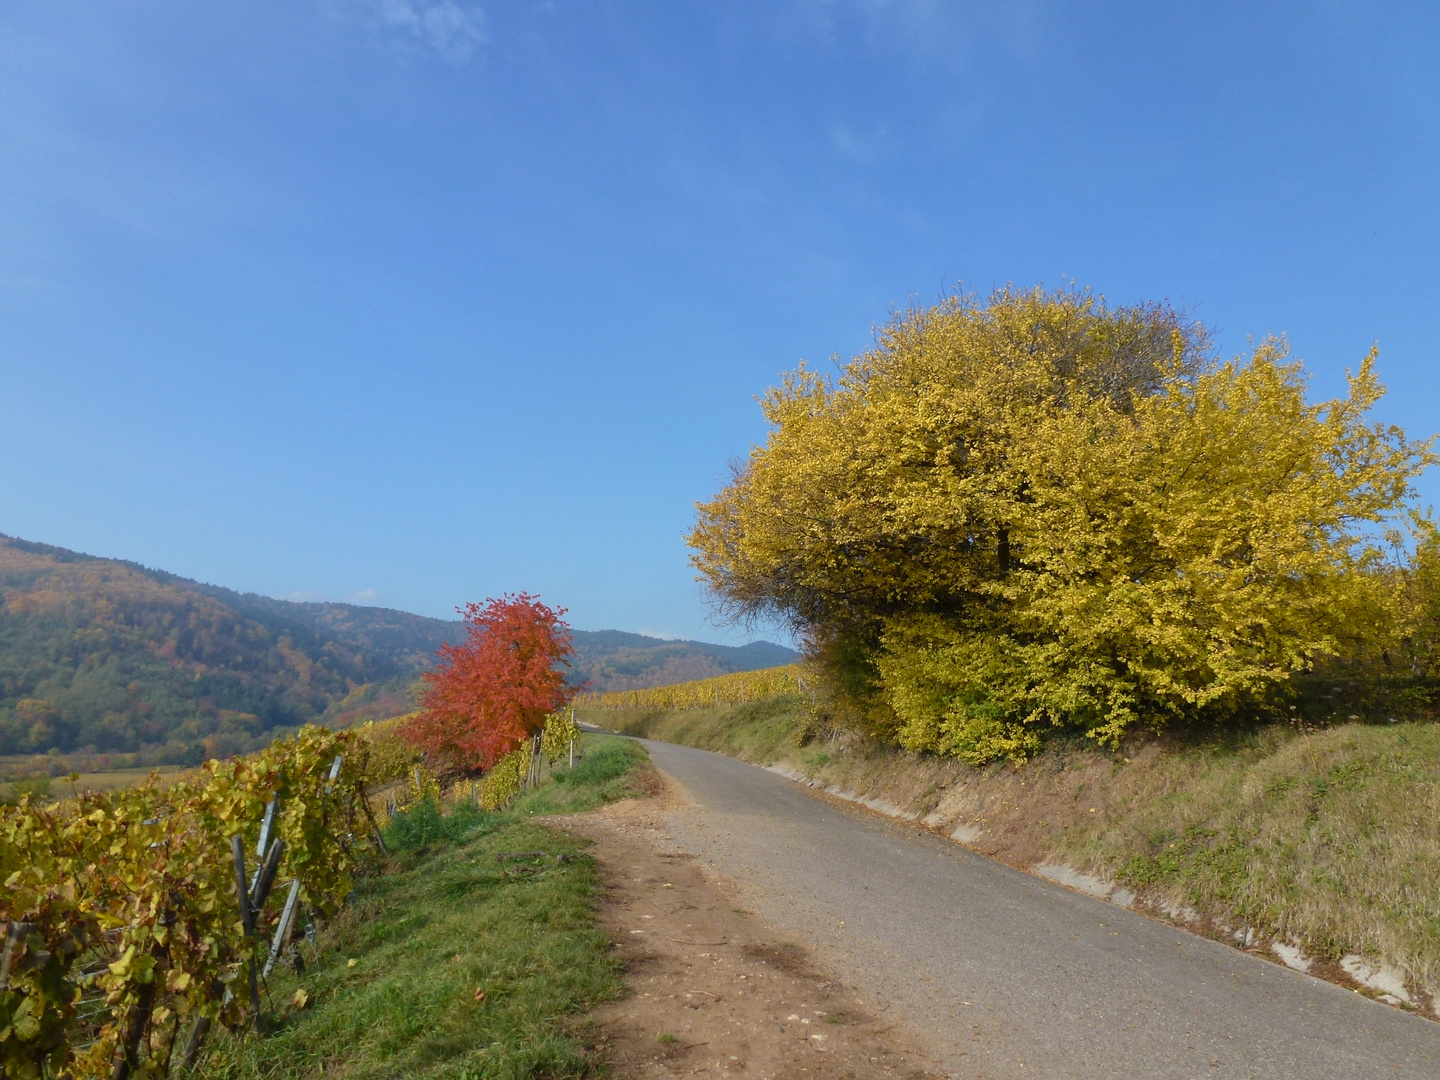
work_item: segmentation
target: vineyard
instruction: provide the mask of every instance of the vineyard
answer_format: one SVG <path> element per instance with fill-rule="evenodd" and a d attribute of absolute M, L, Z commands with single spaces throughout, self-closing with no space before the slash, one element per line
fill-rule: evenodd
<path fill-rule="evenodd" d="M 138 786 L 39 806 L 25 795 L 17 806 L 0 808 L 0 917 L 8 926 L 0 959 L 0 1074 L 8 1078 L 167 1076 L 173 1062 L 191 1065 L 215 1022 L 234 1028 L 258 1022 L 261 982 L 298 934 L 301 906 L 318 919 L 334 914 L 351 890 L 352 877 L 379 836 L 364 795 L 368 748 L 364 739 L 311 727 L 248 758 L 208 763 L 195 778 L 163 784 L 156 778 Z"/>
<path fill-rule="evenodd" d="M 469 802 L 476 808 L 491 811 L 505 809 L 523 789 L 538 781 L 542 761 L 553 766 L 558 759 L 572 754 L 579 734 L 571 711 L 550 714 L 541 732 L 495 762 L 481 777 L 453 783 L 445 794 L 454 802 Z M 388 720 L 367 722 L 357 730 L 366 743 L 370 786 L 375 787 L 402 780 L 400 787 L 388 792 L 387 811 L 392 814 L 427 798 L 439 803 L 442 792 L 442 781 L 422 763 L 422 754 L 400 735 L 402 728 L 418 714 L 413 713 Z"/>
<path fill-rule="evenodd" d="M 802 668 L 797 664 L 730 674 L 695 681 L 645 689 L 583 694 L 574 699 L 577 706 L 623 709 L 686 709 L 717 705 L 730 705 L 805 692 L 807 687 Z"/>
<path fill-rule="evenodd" d="M 181 778 L 153 776 L 138 786 L 51 802 L 26 794 L 0 811 L 0 922 L 6 927 L 0 953 L 0 1078 L 122 1079 L 190 1072 L 216 1022 L 233 1031 L 260 1027 L 263 983 L 278 962 L 304 963 L 292 947 L 308 915 L 311 924 L 334 916 L 352 890 L 352 879 L 368 855 L 385 844 L 368 797 L 385 787 L 390 815 L 428 799 L 439 805 L 441 784 L 401 733 L 410 716 L 338 733 L 310 726 L 250 757 L 212 762 Z M 450 796 L 485 810 L 502 809 L 539 780 L 542 762 L 574 755 L 578 733 L 570 716 L 559 714 L 481 777 L 452 786 Z"/>

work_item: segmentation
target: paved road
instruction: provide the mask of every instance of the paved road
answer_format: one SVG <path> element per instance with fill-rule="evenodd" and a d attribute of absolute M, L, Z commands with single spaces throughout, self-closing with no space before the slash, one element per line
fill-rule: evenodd
<path fill-rule="evenodd" d="M 930 834 L 822 800 L 779 775 L 703 750 L 646 741 L 653 762 L 683 789 L 690 802 L 668 815 L 675 839 L 707 864 L 746 887 L 746 902 L 773 925 L 809 945 L 871 998 L 890 1005 L 925 1035 L 946 1069 L 957 1077 L 1212 1078 L 1327 1080 L 1440 1077 L 1440 1025 L 1001 865 Z"/>

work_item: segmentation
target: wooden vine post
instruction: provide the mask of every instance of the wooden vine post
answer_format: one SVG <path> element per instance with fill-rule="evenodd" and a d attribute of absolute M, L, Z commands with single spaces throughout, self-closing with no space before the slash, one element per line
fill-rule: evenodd
<path fill-rule="evenodd" d="M 153 780 L 122 791 L 86 794 L 57 806 L 0 806 L 0 857 L 17 869 L 0 900 L 0 993 L 11 1016 L 36 1017 L 35 1024 L 11 1024 L 0 1044 L 0 1077 L 68 1076 L 127 1080 L 196 1074 L 208 1035 L 218 1023 L 256 1030 L 263 1025 L 262 982 L 281 960 L 308 903 L 324 919 L 342 906 L 363 848 L 370 847 L 363 821 L 379 834 L 364 798 L 365 760 L 363 753 L 345 774 L 338 750 L 354 745 L 353 736 L 309 728 L 249 758 L 207 764 L 202 778 L 161 785 Z M 69 966 L 100 940 L 101 927 L 114 931 L 115 961 L 77 979 Z M 104 1011 L 76 1011 L 82 992 L 97 991 L 111 1003 Z M 288 887 L 277 919 L 265 920 L 266 906 L 281 879 Z M 260 825 L 252 862 L 245 838 Z M 233 884 L 238 921 L 226 898 Z M 106 874 L 86 871 L 109 860 Z M 70 891 L 56 890 L 55 881 L 74 883 Z"/>
<path fill-rule="evenodd" d="M 244 848 L 242 838 L 237 833 L 232 839 L 232 848 L 236 879 L 238 900 L 245 938 L 253 939 L 255 926 L 255 913 L 251 905 L 245 863 Z M 252 957 L 248 965 L 250 995 L 253 1014 L 253 1023 L 257 1030 L 259 1026 L 259 1003 L 258 974 Z"/>

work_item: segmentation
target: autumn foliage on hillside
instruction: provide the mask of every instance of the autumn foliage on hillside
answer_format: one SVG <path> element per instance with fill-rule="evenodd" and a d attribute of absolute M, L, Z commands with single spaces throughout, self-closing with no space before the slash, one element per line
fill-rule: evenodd
<path fill-rule="evenodd" d="M 441 665 L 423 676 L 427 683 L 420 714 L 405 727 L 405 736 L 439 767 L 473 773 L 489 767 L 543 728 L 547 715 L 565 706 L 573 694 L 560 668 L 574 655 L 569 627 L 563 620 L 565 609 L 552 609 L 527 593 L 488 599 L 484 604 L 469 603 L 461 612 L 468 636 L 461 644 L 445 644 L 439 651 Z"/>

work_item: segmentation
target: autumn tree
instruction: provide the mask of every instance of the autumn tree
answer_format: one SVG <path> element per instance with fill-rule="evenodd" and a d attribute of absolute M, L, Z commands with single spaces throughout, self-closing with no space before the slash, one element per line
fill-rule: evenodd
<path fill-rule="evenodd" d="M 472 773 L 489 767 L 544 727 L 546 715 L 565 706 L 573 694 L 562 669 L 573 655 L 570 630 L 563 620 L 565 609 L 552 609 L 527 593 L 488 599 L 484 604 L 469 603 L 461 610 L 467 635 L 461 644 L 446 644 L 439 650 L 440 666 L 423 674 L 427 684 L 419 715 L 405 728 L 405 736 L 439 765 Z"/>
<path fill-rule="evenodd" d="M 859 703 L 875 731 L 909 748 L 980 762 L 1030 753 L 1046 729 L 1072 725 L 1111 745 L 1133 724 L 1222 717 L 1267 701 L 1299 670 L 1385 636 L 1395 623 L 1396 591 L 1375 538 L 1412 497 L 1411 481 L 1432 459 L 1429 446 L 1366 418 L 1382 392 L 1370 353 L 1339 400 L 1307 402 L 1305 373 L 1280 340 L 1265 340 L 1246 357 L 1219 362 L 1201 328 L 1164 304 L 1112 309 L 1088 292 L 1004 290 L 983 301 L 967 295 L 895 318 L 873 348 L 829 379 L 803 366 L 762 399 L 772 431 L 714 500 L 703 504 L 689 539 L 701 577 L 737 617 L 780 617 L 803 636 L 841 694 Z"/>

